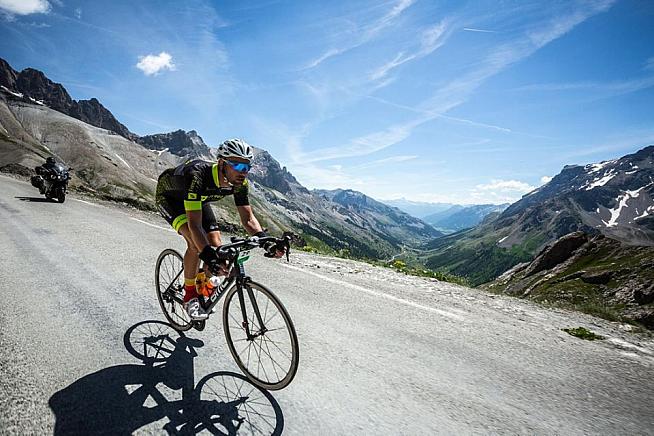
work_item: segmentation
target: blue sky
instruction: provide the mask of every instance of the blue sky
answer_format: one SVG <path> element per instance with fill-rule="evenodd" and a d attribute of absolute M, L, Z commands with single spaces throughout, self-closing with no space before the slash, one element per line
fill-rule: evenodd
<path fill-rule="evenodd" d="M 227 137 L 241 137 L 268 151 L 309 188 L 352 188 L 379 199 L 405 198 L 418 201 L 472 203 L 513 201 L 560 171 L 563 165 L 593 162 L 630 153 L 654 141 L 654 2 L 609 0 L 561 1 L 449 1 L 416 0 L 320 2 L 278 1 L 146 1 L 0 0 L 0 55 L 16 69 L 35 67 L 66 87 L 74 99 L 97 98 L 136 134 L 151 134 L 180 129 L 197 130 L 207 143 L 215 146 Z"/>

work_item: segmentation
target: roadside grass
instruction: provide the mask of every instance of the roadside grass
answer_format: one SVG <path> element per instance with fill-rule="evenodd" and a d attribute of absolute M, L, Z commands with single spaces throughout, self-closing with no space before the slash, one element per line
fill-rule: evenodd
<path fill-rule="evenodd" d="M 459 276 L 442 271 L 433 270 L 420 266 L 409 266 L 404 260 L 395 260 L 389 263 L 379 260 L 354 256 L 346 249 L 337 250 L 332 250 L 325 244 L 319 247 L 314 246 L 315 241 L 310 241 L 313 242 L 301 247 L 296 248 L 305 252 L 326 255 L 346 259 L 361 261 L 372 265 L 390 268 L 408 275 L 420 277 L 432 278 L 441 281 L 456 284 L 463 286 L 470 287 L 469 281 L 464 277 Z"/>
<path fill-rule="evenodd" d="M 573 336 L 580 338 L 580 339 L 592 341 L 597 340 L 601 340 L 605 339 L 605 337 L 597 334 L 583 327 L 578 327 L 574 328 L 565 328 L 561 330 Z"/>

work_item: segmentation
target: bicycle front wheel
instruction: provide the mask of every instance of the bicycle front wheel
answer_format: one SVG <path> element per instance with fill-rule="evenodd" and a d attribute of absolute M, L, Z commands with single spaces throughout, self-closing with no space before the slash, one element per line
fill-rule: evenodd
<path fill-rule="evenodd" d="M 229 349 L 239 367 L 252 383 L 264 389 L 277 390 L 284 388 L 292 381 L 297 371 L 299 360 L 299 345 L 294 326 L 286 309 L 275 295 L 265 287 L 254 282 L 247 282 L 241 289 L 236 283 L 226 294 L 223 309 L 223 326 Z"/>
<path fill-rule="evenodd" d="M 158 301 L 165 316 L 173 328 L 179 331 L 185 331 L 190 329 L 194 325 L 186 312 L 183 305 L 183 297 L 184 293 L 183 284 L 184 280 L 183 269 L 183 258 L 178 252 L 172 249 L 165 249 L 159 256 L 156 263 L 155 272 L 155 282 Z"/>

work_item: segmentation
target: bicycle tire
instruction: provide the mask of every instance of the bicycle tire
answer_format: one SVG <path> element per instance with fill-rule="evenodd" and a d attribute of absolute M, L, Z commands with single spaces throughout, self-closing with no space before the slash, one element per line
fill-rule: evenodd
<path fill-rule="evenodd" d="M 193 327 L 193 323 L 188 316 L 182 304 L 174 300 L 171 301 L 168 296 L 164 295 L 166 290 L 173 280 L 177 281 L 176 288 L 179 296 L 183 295 L 183 257 L 176 251 L 172 249 L 165 249 L 160 254 L 157 260 L 155 268 L 155 282 L 157 297 L 161 308 L 167 320 L 174 329 L 178 331 L 186 331 Z M 169 262 L 166 266 L 172 265 L 173 272 L 167 272 L 162 284 L 162 266 L 167 258 Z M 175 266 L 175 259 L 181 264 L 181 272 Z"/>
<path fill-rule="evenodd" d="M 267 390 L 280 390 L 289 385 L 295 376 L 299 365 L 299 345 L 296 332 L 292 321 L 287 311 L 279 299 L 266 287 L 255 282 L 248 281 L 243 288 L 244 300 L 249 300 L 250 312 L 247 316 L 250 324 L 254 328 L 258 323 L 254 314 L 251 300 L 247 291 L 248 287 L 253 290 L 253 296 L 255 289 L 261 295 L 265 296 L 268 301 L 263 309 L 263 299 L 255 297 L 261 311 L 265 312 L 262 316 L 268 325 L 278 315 L 274 314 L 266 321 L 266 315 L 271 301 L 284 321 L 284 327 L 288 335 L 287 339 L 290 346 L 289 355 L 284 354 L 284 350 L 273 339 L 266 339 L 267 332 L 250 341 L 246 339 L 237 339 L 237 341 L 248 341 L 246 362 L 244 354 L 245 349 L 240 352 L 236 349 L 232 335 L 232 330 L 241 331 L 245 336 L 245 330 L 242 324 L 231 324 L 243 322 L 240 310 L 240 303 L 238 299 L 234 300 L 234 295 L 238 296 L 238 287 L 236 283 L 227 291 L 223 308 L 223 327 L 229 349 L 234 359 L 241 370 L 252 383 Z M 271 381 L 264 367 L 261 375 L 261 354 L 266 354 L 272 362 L 272 370 L 278 378 Z M 271 354 L 271 344 L 279 350 L 283 356 L 289 360 L 288 364 L 283 366 L 274 360 Z M 259 365 L 255 368 L 254 362 L 250 363 L 252 349 L 259 358 Z M 241 318 L 235 318 L 230 312 L 230 307 L 238 305 L 238 314 Z M 277 363 L 280 370 L 284 371 L 283 377 L 279 376 L 275 363 Z M 260 340 L 259 344 L 254 344 L 258 338 L 265 338 Z M 281 331 L 282 328 L 269 330 Z M 260 378 L 263 374 L 267 379 Z M 257 353 L 257 345 L 260 347 Z"/>

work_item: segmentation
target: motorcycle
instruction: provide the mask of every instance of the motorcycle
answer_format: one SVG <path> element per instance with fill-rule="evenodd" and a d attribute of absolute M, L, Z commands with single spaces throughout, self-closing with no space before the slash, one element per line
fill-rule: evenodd
<path fill-rule="evenodd" d="M 65 200 L 68 183 L 70 179 L 70 172 L 71 168 L 67 168 L 59 163 L 57 163 L 50 167 L 45 167 L 41 166 L 36 168 L 37 175 L 31 177 L 31 184 L 35 187 L 39 189 L 40 193 L 44 195 L 49 200 L 55 200 L 62 204 Z"/>

